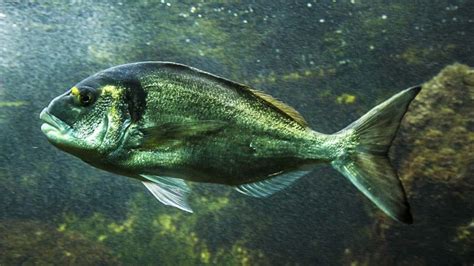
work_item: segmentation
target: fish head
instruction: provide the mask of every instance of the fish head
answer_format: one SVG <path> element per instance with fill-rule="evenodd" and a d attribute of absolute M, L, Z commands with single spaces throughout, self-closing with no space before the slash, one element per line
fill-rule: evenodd
<path fill-rule="evenodd" d="M 88 161 L 111 152 L 118 146 L 126 128 L 130 123 L 130 117 L 126 111 L 126 107 L 124 101 L 125 89 L 119 85 L 114 85 L 109 82 L 104 82 L 94 76 L 79 83 L 63 94 L 53 99 L 47 107 L 42 110 L 40 118 L 43 122 L 41 129 L 46 136 L 50 143 L 62 150 L 72 154 L 86 161 Z"/>

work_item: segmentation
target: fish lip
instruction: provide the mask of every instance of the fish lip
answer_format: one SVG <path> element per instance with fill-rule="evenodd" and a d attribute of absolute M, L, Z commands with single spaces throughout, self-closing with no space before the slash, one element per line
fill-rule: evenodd
<path fill-rule="evenodd" d="M 66 133 L 70 128 L 70 126 L 65 123 L 55 116 L 51 114 L 48 112 L 48 108 L 44 108 L 41 112 L 39 118 L 44 122 L 42 126 L 41 127 L 42 131 L 46 134 L 52 130 L 57 131 L 62 134 Z"/>

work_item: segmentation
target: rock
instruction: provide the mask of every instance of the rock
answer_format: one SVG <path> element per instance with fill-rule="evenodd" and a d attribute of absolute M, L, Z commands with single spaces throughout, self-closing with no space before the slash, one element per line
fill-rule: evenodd
<path fill-rule="evenodd" d="M 343 258 L 343 262 L 376 265 L 471 265 L 474 260 L 474 200 L 474 94 L 473 69 L 463 64 L 454 64 L 445 68 L 434 78 L 424 84 L 422 90 L 412 103 L 402 122 L 398 135 L 394 142 L 391 156 L 406 190 L 414 218 L 414 225 L 404 225 L 390 221 L 385 215 L 375 215 L 374 223 L 367 226 L 365 235 L 358 236 L 364 244 L 353 244 Z"/>
<path fill-rule="evenodd" d="M 447 186 L 446 192 L 451 191 L 453 187 L 463 186 L 467 183 L 474 185 L 472 169 L 474 163 L 474 70 L 465 65 L 455 64 L 445 68 L 439 75 L 423 85 L 423 89 L 411 105 L 402 123 L 398 137 L 395 141 L 395 149 L 400 162 L 398 171 L 402 180 L 410 195 L 416 195 L 419 190 L 418 186 L 422 186 L 426 183 L 435 183 L 440 185 Z"/>

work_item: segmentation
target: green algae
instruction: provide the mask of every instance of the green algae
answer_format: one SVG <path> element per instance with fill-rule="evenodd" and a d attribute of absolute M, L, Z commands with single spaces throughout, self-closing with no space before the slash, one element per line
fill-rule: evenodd
<path fill-rule="evenodd" d="M 0 101 L 0 108 L 3 107 L 19 107 L 23 106 L 27 104 L 27 102 L 23 101 L 11 101 L 13 102 L 5 101 Z"/>
<path fill-rule="evenodd" d="M 87 265 L 120 264 L 115 257 L 111 255 L 110 250 L 98 243 L 87 240 L 78 234 L 72 233 L 59 232 L 49 225 L 39 221 L 19 220 L 1 220 L 0 225 L 0 255 L 2 264 L 9 265 Z"/>
<path fill-rule="evenodd" d="M 151 264 L 170 265 L 176 263 L 183 265 L 206 264 L 237 265 L 252 265 L 267 261 L 263 252 L 258 250 L 250 249 L 246 246 L 248 235 L 243 234 L 224 245 L 213 247 L 211 243 L 213 237 L 201 233 L 200 224 L 205 223 L 218 223 L 225 213 L 219 213 L 230 207 L 228 197 L 219 197 L 215 198 L 199 197 L 193 203 L 195 210 L 200 212 L 199 216 L 189 214 L 178 211 L 153 203 L 156 208 L 152 212 L 139 206 L 148 201 L 148 195 L 138 195 L 130 204 L 129 212 L 123 220 L 119 222 L 109 218 L 100 213 L 96 213 L 88 218 L 80 218 L 73 214 L 66 215 L 56 231 L 77 234 L 99 245 L 115 246 L 113 254 L 125 264 Z"/>
<path fill-rule="evenodd" d="M 339 104 L 351 104 L 355 103 L 356 99 L 356 96 L 351 94 L 345 93 L 342 94 L 336 97 L 336 102 Z"/>

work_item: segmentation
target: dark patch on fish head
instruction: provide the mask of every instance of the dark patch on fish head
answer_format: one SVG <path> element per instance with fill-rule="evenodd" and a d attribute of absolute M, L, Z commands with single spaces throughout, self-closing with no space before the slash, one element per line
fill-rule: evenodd
<path fill-rule="evenodd" d="M 146 101 L 147 93 L 143 88 L 140 82 L 136 79 L 131 79 L 125 81 L 122 83 L 125 89 L 125 100 L 128 106 L 128 111 L 131 118 L 132 122 L 138 122 L 142 118 L 144 113 L 146 109 Z"/>
<path fill-rule="evenodd" d="M 124 89 L 124 101 L 127 106 L 127 110 L 132 122 L 138 122 L 143 116 L 146 110 L 146 103 L 147 93 L 138 77 L 146 75 L 151 69 L 146 68 L 141 64 L 127 64 L 108 69 L 96 75 L 99 79 L 88 81 L 98 83 L 102 85 L 110 84 L 113 85 L 118 86 Z"/>

